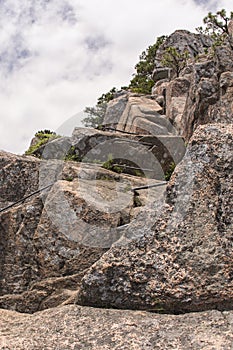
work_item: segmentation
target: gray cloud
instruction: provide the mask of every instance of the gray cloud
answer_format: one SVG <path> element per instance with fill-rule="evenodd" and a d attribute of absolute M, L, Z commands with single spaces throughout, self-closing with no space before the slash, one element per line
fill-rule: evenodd
<path fill-rule="evenodd" d="M 200 5 L 204 7 L 208 10 L 211 11 L 215 11 L 218 7 L 220 3 L 218 0 L 194 0 L 196 4 Z"/>

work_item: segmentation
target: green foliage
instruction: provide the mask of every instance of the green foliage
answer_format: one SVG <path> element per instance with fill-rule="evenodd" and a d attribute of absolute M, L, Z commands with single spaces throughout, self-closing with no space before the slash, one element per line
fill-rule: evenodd
<path fill-rule="evenodd" d="M 71 146 L 64 160 L 69 161 L 75 161 L 80 162 L 81 160 L 79 156 L 78 152 L 75 148 L 74 146 Z"/>
<path fill-rule="evenodd" d="M 140 75 L 134 75 L 136 76 L 132 79 L 129 87 L 132 92 L 146 94 L 151 94 L 152 87 L 153 87 L 155 83 L 154 82 L 151 78 L 148 78 L 139 74 Z"/>
<path fill-rule="evenodd" d="M 154 85 L 154 81 L 152 79 L 152 74 L 154 69 L 155 63 L 155 57 L 158 49 L 165 40 L 167 36 L 162 36 L 157 38 L 157 40 L 155 44 L 148 47 L 140 56 L 140 61 L 135 65 L 136 73 L 130 83 L 129 86 L 125 86 L 120 89 L 125 90 L 130 90 L 133 92 L 147 94 L 151 94 L 151 90 Z M 114 99 L 115 95 L 118 91 L 115 86 L 108 92 L 103 94 L 99 97 L 97 101 L 97 105 L 93 107 L 86 107 L 84 111 L 88 115 L 82 121 L 85 127 L 101 128 L 106 110 L 107 106 L 107 103 Z"/>
<path fill-rule="evenodd" d="M 35 137 L 44 138 L 46 134 L 47 135 L 56 135 L 56 133 L 47 129 L 43 130 L 41 130 L 37 132 L 36 131 Z"/>
<path fill-rule="evenodd" d="M 98 104 L 94 107 L 86 107 L 84 111 L 87 115 L 82 121 L 85 127 L 100 128 L 103 122 L 107 106 L 107 105 L 106 101 L 105 103 Z"/>
<path fill-rule="evenodd" d="M 142 205 L 142 203 L 139 196 L 138 192 L 134 192 L 133 203 L 134 207 L 141 207 Z"/>
<path fill-rule="evenodd" d="M 115 164 L 114 163 L 113 157 L 112 154 L 109 154 L 108 156 L 108 160 L 102 164 L 102 167 L 108 170 L 109 170 L 113 171 L 117 173 L 121 173 L 123 172 L 123 168 L 122 167 Z"/>
<path fill-rule="evenodd" d="M 136 164 L 135 164 L 132 162 L 125 161 L 124 159 L 116 158 L 118 159 L 113 159 L 112 154 L 109 154 L 108 156 L 108 160 L 102 164 L 102 167 L 108 170 L 110 170 L 120 174 L 121 173 L 126 173 L 134 176 L 141 177 L 145 177 L 145 175 L 143 171 L 138 168 L 136 168 Z"/>
<path fill-rule="evenodd" d="M 187 62 L 190 56 L 188 51 L 186 50 L 185 50 L 181 52 L 177 49 L 174 47 L 170 47 L 166 48 L 162 58 L 162 60 L 161 62 L 164 67 L 168 67 L 172 69 L 175 73 L 178 78 L 183 69 L 187 66 Z"/>
<path fill-rule="evenodd" d="M 114 181 L 113 177 L 112 177 L 108 175 L 101 175 L 97 177 L 96 180 L 107 181 Z"/>
<path fill-rule="evenodd" d="M 118 91 L 114 86 L 109 92 L 103 94 L 99 97 L 97 101 L 97 105 L 100 105 L 105 104 L 109 102 L 114 98 L 114 94 Z"/>
<path fill-rule="evenodd" d="M 82 160 L 83 163 L 88 163 L 97 164 L 101 164 L 101 166 L 103 162 L 101 160 L 97 159 L 89 158 L 85 156 Z"/>
<path fill-rule="evenodd" d="M 107 106 L 107 103 L 114 99 L 115 93 L 119 92 L 118 91 L 114 86 L 109 92 L 103 94 L 99 97 L 97 101 L 97 105 L 93 107 L 86 107 L 84 111 L 87 115 L 82 121 L 85 127 L 89 127 L 101 129 L 105 114 Z"/>
<path fill-rule="evenodd" d="M 175 169 L 176 165 L 173 161 L 170 165 L 168 170 L 166 171 L 165 176 L 165 180 L 168 181 L 169 181 Z"/>
<path fill-rule="evenodd" d="M 47 142 L 60 137 L 61 136 L 56 134 L 56 133 L 49 130 L 41 130 L 37 132 L 36 132 L 35 136 L 37 140 L 37 142 L 33 145 L 31 145 L 27 151 L 24 153 L 27 155 L 32 155 L 42 146 L 47 143 Z"/>
<path fill-rule="evenodd" d="M 73 177 L 69 176 L 67 177 L 63 180 L 70 182 L 72 182 L 74 180 Z"/>
<path fill-rule="evenodd" d="M 203 20 L 205 26 L 196 28 L 196 29 L 199 33 L 204 34 L 210 36 L 213 40 L 213 49 L 217 46 L 221 46 L 222 45 L 228 41 L 232 49 L 233 49 L 233 43 L 232 38 L 229 32 L 228 25 L 231 19 L 232 21 L 233 19 L 233 12 L 230 12 L 230 15 L 228 16 L 225 9 L 223 9 L 215 13 L 214 15 L 211 11 L 208 14 Z"/>
<path fill-rule="evenodd" d="M 145 50 L 147 51 L 143 51 L 139 58 L 140 59 L 138 63 L 137 63 L 135 67 L 136 71 L 133 78 L 130 83 L 129 88 L 132 91 L 138 93 L 151 94 L 151 90 L 154 84 L 154 82 L 152 79 L 152 75 L 155 65 L 155 58 L 157 51 L 159 48 L 164 42 L 166 38 L 166 36 L 162 36 L 157 38 L 157 40 L 155 44 L 150 46 Z"/>

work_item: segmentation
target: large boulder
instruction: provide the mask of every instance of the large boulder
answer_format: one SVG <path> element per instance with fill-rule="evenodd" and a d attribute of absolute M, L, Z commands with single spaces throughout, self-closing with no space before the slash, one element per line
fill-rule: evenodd
<path fill-rule="evenodd" d="M 180 77 L 171 81 L 168 85 L 166 89 L 166 115 L 167 117 L 180 135 L 184 134 L 183 133 L 182 123 L 182 119 L 186 105 L 186 102 L 188 97 L 190 86 L 190 82 L 187 78 Z"/>
<path fill-rule="evenodd" d="M 225 63 L 221 61 L 224 68 L 219 67 L 220 61 L 208 60 L 201 61 L 186 67 L 181 76 L 172 80 L 165 85 L 166 107 L 165 105 L 166 116 L 175 128 L 179 134 L 183 136 L 186 140 L 189 140 L 196 128 L 200 125 L 216 122 L 221 123 L 231 123 L 233 118 L 232 105 L 232 96 L 231 92 L 232 86 L 232 74 L 233 68 L 226 63 L 230 62 L 228 57 Z M 226 71 L 223 69 L 232 69 Z"/>
<path fill-rule="evenodd" d="M 212 309 L 228 310 L 233 308 L 232 292 L 233 288 L 232 232 L 233 228 L 233 186 L 233 125 L 212 124 L 198 128 L 191 140 L 187 152 L 183 160 L 176 169 L 167 189 L 164 205 L 158 207 L 154 206 L 154 220 L 152 229 L 146 226 L 147 221 L 145 221 L 143 236 L 125 245 L 116 246 L 104 255 L 90 270 L 82 280 L 82 285 L 77 302 L 83 305 L 120 308 L 143 309 L 173 313 L 179 313 Z M 125 232 L 125 236 L 130 238 L 130 232 Z"/>
<path fill-rule="evenodd" d="M 176 129 L 178 133 L 188 141 L 197 127 L 204 124 L 216 122 L 227 123 L 232 122 L 232 113 L 230 97 L 230 91 L 233 68 L 233 50 L 228 42 L 221 46 L 217 46 L 214 50 L 211 47 L 213 43 L 210 37 L 200 34 L 196 34 L 183 30 L 179 30 L 171 34 L 160 47 L 156 53 L 155 62 L 154 78 L 155 84 L 152 91 L 154 98 L 163 108 L 163 112 Z M 169 75 L 159 75 L 160 71 L 165 72 L 167 67 L 161 67 L 161 64 L 165 50 L 170 47 L 175 47 L 179 52 L 188 51 L 190 57 L 185 68 L 180 73 L 178 78 L 174 71 Z"/>
<path fill-rule="evenodd" d="M 193 59 L 199 55 L 205 52 L 211 45 L 212 41 L 209 37 L 205 35 L 192 33 L 186 30 L 177 30 L 169 36 L 168 36 L 164 43 L 161 45 L 157 51 L 155 61 L 155 68 L 154 72 L 152 76 L 155 82 L 159 80 L 158 72 L 165 72 L 166 68 L 161 66 L 161 61 L 163 60 L 163 56 L 166 49 L 172 47 L 176 48 L 178 52 L 188 51 L 190 58 Z M 167 75 L 166 77 L 175 77 L 175 72 L 171 71 Z M 164 79 L 165 75 L 160 78 Z"/>
<path fill-rule="evenodd" d="M 39 165 L 40 164 L 39 160 L 34 157 L 23 156 L 21 157 L 15 155 L 7 152 L 0 151 L 0 208 L 2 208 L 8 204 L 18 200 L 32 192 L 38 189 Z"/>
<path fill-rule="evenodd" d="M 75 128 L 71 138 L 61 138 L 48 143 L 43 150 L 42 155 L 43 159 L 74 159 L 85 162 L 104 164 L 111 159 L 122 167 L 118 170 L 135 176 L 137 170 L 142 171 L 147 177 L 162 180 L 169 169 L 172 163 L 178 164 L 183 157 L 185 150 L 183 138 L 176 135 L 176 131 L 165 117 L 157 113 L 152 107 L 158 107 L 157 103 L 150 99 L 143 103 L 142 99 L 136 98 L 135 105 L 133 100 L 129 99 L 126 110 L 123 115 L 118 125 L 118 131 L 114 132 L 99 130 L 88 128 Z"/>
<path fill-rule="evenodd" d="M 157 102 L 150 98 L 143 96 L 136 96 L 132 95 L 128 97 L 128 102 L 124 111 L 117 125 L 117 129 L 125 132 L 137 134 L 141 134 L 164 135 L 168 135 L 170 126 L 165 117 L 161 115 L 163 110 L 161 106 Z"/>
<path fill-rule="evenodd" d="M 104 126 L 108 128 L 112 128 L 116 129 L 118 123 L 126 107 L 128 100 L 128 93 L 126 93 L 114 99 L 108 103 L 107 108 L 104 119 L 103 124 Z"/>
<path fill-rule="evenodd" d="M 231 93 L 232 77 L 232 71 L 227 71 L 222 73 L 215 61 L 206 61 L 204 62 L 195 64 L 191 69 L 191 76 L 190 74 L 189 67 L 184 73 L 184 77 L 191 80 L 190 88 L 188 92 L 188 96 L 185 102 L 184 111 L 180 123 L 181 133 L 187 140 L 191 137 L 195 129 L 200 125 L 216 122 L 223 123 L 231 123 L 233 116 L 231 105 L 232 105 Z"/>
<path fill-rule="evenodd" d="M 232 349 L 233 337 L 233 312 L 225 312 L 213 311 L 175 316 L 171 315 L 158 315 L 151 313 L 136 311 L 108 310 L 83 307 L 71 305 L 43 311 L 29 316 L 12 311 L 0 310 L 0 339 L 1 349 L 8 349 L 27 350 L 54 349 L 65 350 L 70 349 L 87 350 L 101 350 L 105 349 L 120 350 L 172 350 L 176 349 L 183 350 L 196 350 L 219 349 L 228 350 Z"/>
<path fill-rule="evenodd" d="M 2 152 L 1 157 L 5 182 L 1 189 L 3 199 L 17 201 L 36 190 L 40 188 L 41 192 L 36 194 L 1 213 L 0 226 L 0 307 L 17 310 L 21 312 L 34 312 L 49 307 L 58 305 L 70 299 L 77 291 L 84 273 L 122 235 L 120 228 L 129 223 L 140 211 L 140 207 L 147 206 L 149 197 L 147 193 L 140 192 L 136 197 L 131 189 L 147 185 L 156 181 L 143 178 L 114 173 L 95 164 L 91 164 L 72 162 L 62 162 L 58 160 L 40 161 L 32 157 L 16 156 Z M 23 187 L 15 193 L 15 182 L 22 174 L 19 182 Z M 54 186 L 41 190 L 52 182 Z M 159 193 L 154 193 L 155 199 Z"/>
<path fill-rule="evenodd" d="M 167 134 L 171 131 L 169 128 L 169 124 L 166 119 L 162 114 L 163 113 L 163 109 L 154 99 L 149 96 L 141 95 L 132 93 L 128 93 L 115 99 L 109 103 L 106 114 L 103 123 L 107 130 L 110 127 L 126 133 L 137 134 L 145 134 L 162 135 Z"/>

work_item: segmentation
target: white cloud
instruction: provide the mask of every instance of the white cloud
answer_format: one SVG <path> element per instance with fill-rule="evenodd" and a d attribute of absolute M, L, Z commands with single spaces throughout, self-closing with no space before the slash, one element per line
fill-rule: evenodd
<path fill-rule="evenodd" d="M 165 0 L 158 2 L 151 0 L 117 0 L 102 0 L 98 2 L 94 0 L 0 0 L 0 104 L 1 108 L 0 121 L 0 148 L 15 152 L 23 152 L 27 147 L 33 134 L 39 129 L 56 129 L 71 116 L 83 110 L 85 106 L 94 104 L 99 96 L 114 86 L 119 87 L 128 83 L 133 72 L 133 67 L 137 62 L 139 54 L 149 45 L 155 42 L 156 37 L 163 34 L 169 34 L 176 29 L 187 29 L 192 30 L 200 24 L 207 11 L 213 8 L 215 1 L 213 0 L 198 5 L 194 0 Z M 219 4 L 228 9 L 227 1 L 222 0 Z"/>

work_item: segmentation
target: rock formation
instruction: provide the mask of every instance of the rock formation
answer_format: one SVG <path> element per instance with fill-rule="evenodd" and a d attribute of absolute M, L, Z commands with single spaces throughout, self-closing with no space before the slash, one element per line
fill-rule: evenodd
<path fill-rule="evenodd" d="M 137 311 L 130 311 L 112 310 L 89 308 L 70 305 L 43 311 L 32 315 L 19 314 L 12 311 L 0 310 L 0 340 L 1 348 L 6 350 L 10 349 L 24 350 L 57 349 L 61 350 L 74 349 L 82 350 L 91 349 L 101 350 L 105 349 L 130 350 L 162 350 L 166 349 L 171 350 L 178 349 L 182 350 L 193 349 L 218 349 L 231 350 L 233 339 L 232 333 L 233 321 L 233 312 L 210 311 L 202 313 L 189 314 L 176 316 L 170 315 L 159 315 Z"/>
<path fill-rule="evenodd" d="M 120 245 L 113 248 L 100 259 L 83 278 L 81 291 L 78 299 L 78 303 L 95 306 L 124 308 L 143 309 L 176 313 L 214 309 L 224 310 L 233 308 L 233 285 L 232 272 L 233 268 L 232 251 L 232 238 L 233 222 L 232 217 L 233 199 L 233 125 L 212 124 L 198 129 L 191 140 L 188 149 L 184 158 L 177 168 L 167 188 L 164 206 L 158 208 L 152 230 L 140 239 L 131 243 L 125 247 Z"/>
<path fill-rule="evenodd" d="M 142 191 L 137 197 L 137 204 L 131 188 L 143 186 L 152 180 L 113 173 L 96 165 L 81 164 L 76 162 L 64 162 L 61 168 L 56 163 L 44 163 L 33 157 L 15 156 L 1 152 L 2 172 L 4 176 L 4 184 L 1 188 L 1 198 L 5 198 L 4 205 L 9 205 L 13 198 L 17 201 L 25 195 L 38 188 L 39 181 L 47 185 L 44 173 L 52 170 L 54 164 L 57 172 L 53 187 L 48 189 L 9 209 L 1 214 L 0 223 L 0 245 L 1 251 L 0 262 L 1 268 L 0 291 L 0 307 L 12 308 L 22 312 L 34 312 L 49 306 L 56 305 L 70 297 L 73 290 L 76 290 L 85 270 L 93 264 L 121 235 L 117 228 L 130 222 L 137 214 L 139 205 L 146 205 L 151 199 Z M 22 176 L 20 191 L 14 194 L 15 189 L 12 184 L 20 173 L 26 176 Z M 111 206 L 111 212 L 104 208 L 109 202 Z M 51 173 L 48 181 L 52 180 Z"/>
<path fill-rule="evenodd" d="M 213 122 L 232 123 L 232 97 L 231 93 L 233 65 L 233 50 L 228 46 L 218 46 L 215 50 L 215 54 L 205 54 L 205 50 L 211 46 L 211 40 L 207 37 L 203 35 L 190 33 L 182 30 L 183 31 L 177 31 L 170 36 L 160 48 L 157 54 L 157 65 L 160 65 L 161 58 L 166 48 L 172 46 L 181 51 L 185 49 L 189 52 L 191 58 L 187 66 L 181 73 L 179 77 L 175 77 L 170 81 L 167 79 L 157 81 L 156 74 L 154 77 L 156 83 L 153 89 L 153 95 L 156 100 L 164 100 L 166 115 L 179 134 L 181 135 L 188 141 L 197 127 L 204 124 Z"/>
<path fill-rule="evenodd" d="M 232 257 L 233 207 L 233 128 L 232 124 L 233 106 L 233 54 L 229 45 L 219 46 L 211 53 L 212 40 L 206 36 L 185 31 L 177 31 L 167 38 L 156 54 L 153 78 L 155 83 L 150 96 L 123 91 L 109 102 L 101 130 L 81 128 L 75 128 L 71 137 L 59 137 L 33 150 L 32 156 L 18 156 L 0 151 L 0 309 L 0 349 L 134 349 L 232 349 L 233 337 L 233 261 Z M 161 59 L 166 48 L 172 46 L 180 51 L 188 49 L 190 60 L 177 78 L 170 67 L 161 67 Z"/>

